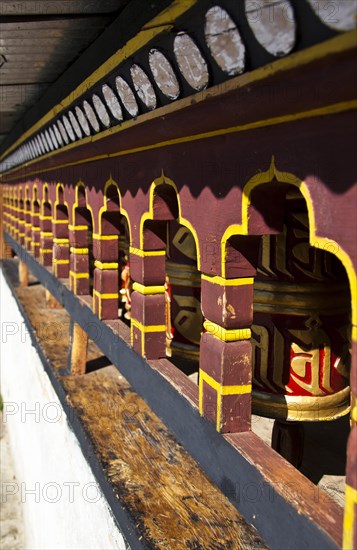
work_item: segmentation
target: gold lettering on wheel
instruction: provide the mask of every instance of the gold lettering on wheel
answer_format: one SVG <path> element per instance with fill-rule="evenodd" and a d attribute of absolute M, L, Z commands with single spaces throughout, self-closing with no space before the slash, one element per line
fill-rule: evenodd
<path fill-rule="evenodd" d="M 265 387 L 269 387 L 273 392 L 276 389 L 269 383 L 268 378 L 268 370 L 269 348 L 269 332 L 264 326 L 252 325 L 251 329 L 253 333 L 259 337 L 259 343 L 256 339 L 252 339 L 252 347 L 253 369 L 253 374 L 255 371 L 255 364 L 258 364 L 259 371 L 259 375 Z M 258 349 L 260 352 L 260 361 L 256 362 L 256 352 Z M 260 382 L 254 377 L 254 383 L 262 387 L 263 387 L 262 383 Z"/>
<path fill-rule="evenodd" d="M 200 342 L 200 337 L 202 329 L 203 319 L 200 302 L 195 297 L 191 296 L 174 295 L 173 297 L 181 309 L 177 314 L 174 320 L 174 328 L 187 340 L 198 345 Z"/>
<path fill-rule="evenodd" d="M 173 238 L 172 243 L 181 253 L 192 260 L 197 260 L 196 246 L 194 238 L 191 232 L 185 227 L 180 227 Z"/>

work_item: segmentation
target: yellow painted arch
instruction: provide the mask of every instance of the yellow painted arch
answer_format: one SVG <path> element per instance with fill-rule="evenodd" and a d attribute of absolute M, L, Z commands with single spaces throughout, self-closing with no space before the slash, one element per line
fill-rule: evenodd
<path fill-rule="evenodd" d="M 143 250 L 144 246 L 144 223 L 149 220 L 154 220 L 154 213 L 153 209 L 155 189 L 160 185 L 165 184 L 170 185 L 174 190 L 177 198 L 178 206 L 178 216 L 177 221 L 182 225 L 189 229 L 193 236 L 196 244 L 197 260 L 197 269 L 200 270 L 201 262 L 199 242 L 197 233 L 190 221 L 183 217 L 181 207 L 179 192 L 175 183 L 162 172 L 161 176 L 153 181 L 150 187 L 149 198 L 149 211 L 143 214 L 140 221 L 140 249 Z"/>
<path fill-rule="evenodd" d="M 130 246 L 132 241 L 131 225 L 128 213 L 122 206 L 122 199 L 118 184 L 110 177 L 105 184 L 103 192 L 103 206 L 100 208 L 98 216 L 98 235 L 102 237 L 101 230 L 101 226 L 102 216 L 107 210 L 107 193 L 110 186 L 116 187 L 118 193 L 119 201 L 119 213 L 125 217 L 128 225 Z"/>
<path fill-rule="evenodd" d="M 275 177 L 278 182 L 292 184 L 299 189 L 306 202 L 308 212 L 309 228 L 309 242 L 311 246 L 327 250 L 333 245 L 333 250 L 328 250 L 333 254 L 340 260 L 346 271 L 349 281 L 351 296 L 352 330 L 352 340 L 357 342 L 357 279 L 355 270 L 350 257 L 342 248 L 341 246 L 330 239 L 317 235 L 314 205 L 306 183 L 291 173 L 278 170 L 276 166 L 274 157 L 272 157 L 271 163 L 269 168 L 266 172 L 261 172 L 252 177 L 243 188 L 242 203 L 242 220 L 241 224 L 234 224 L 228 227 L 224 233 L 221 240 L 221 263 L 222 277 L 226 277 L 225 262 L 225 255 L 228 239 L 235 235 L 248 235 L 248 224 L 249 220 L 248 211 L 251 201 L 251 192 L 257 187 L 263 184 L 271 182 Z"/>

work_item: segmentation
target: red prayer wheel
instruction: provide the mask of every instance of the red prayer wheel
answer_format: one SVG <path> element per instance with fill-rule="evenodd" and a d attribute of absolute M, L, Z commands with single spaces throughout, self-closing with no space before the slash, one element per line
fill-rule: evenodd
<path fill-rule="evenodd" d="M 195 360 L 199 360 L 199 347 L 203 321 L 200 300 L 201 287 L 200 274 L 197 268 L 197 258 L 196 245 L 191 232 L 185 227 L 175 222 L 170 222 L 169 226 L 168 245 L 166 267 L 167 330 L 166 343 L 166 351 L 169 356 L 173 355 Z"/>
<path fill-rule="evenodd" d="M 336 257 L 324 250 L 309 246 L 309 232 L 308 217 L 304 200 L 292 193 L 288 198 L 282 234 L 263 237 L 259 266 L 254 289 L 254 319 L 252 329 L 253 357 L 253 413 L 280 420 L 297 421 L 323 421 L 336 419 L 348 413 L 350 409 L 349 364 L 350 294 L 345 272 Z"/>

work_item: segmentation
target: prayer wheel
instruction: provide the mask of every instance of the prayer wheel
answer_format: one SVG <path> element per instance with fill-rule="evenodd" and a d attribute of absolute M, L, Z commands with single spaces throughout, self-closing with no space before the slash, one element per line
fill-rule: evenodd
<path fill-rule="evenodd" d="M 254 315 L 252 329 L 253 359 L 253 413 L 272 418 L 292 426 L 293 422 L 334 420 L 348 413 L 350 409 L 349 364 L 350 294 L 345 272 L 336 257 L 326 251 L 309 245 L 309 225 L 305 202 L 297 193 L 290 193 L 287 198 L 282 234 L 263 236 L 258 270 L 254 290 Z"/>
<path fill-rule="evenodd" d="M 168 237 L 166 271 L 166 295 L 167 313 L 166 352 L 168 356 L 177 356 L 198 361 L 199 355 L 200 336 L 202 331 L 203 319 L 200 301 L 201 284 L 199 271 L 197 269 L 197 255 L 195 242 L 191 232 L 185 227 L 175 222 L 170 222 L 168 229 Z"/>

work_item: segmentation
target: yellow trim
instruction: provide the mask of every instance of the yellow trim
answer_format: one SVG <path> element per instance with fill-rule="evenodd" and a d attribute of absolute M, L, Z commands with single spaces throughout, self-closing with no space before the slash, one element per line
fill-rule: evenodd
<path fill-rule="evenodd" d="M 116 240 L 118 240 L 118 235 L 101 235 L 97 233 L 93 233 L 92 236 L 93 239 L 105 241 Z"/>
<path fill-rule="evenodd" d="M 162 175 L 158 178 L 153 181 L 150 187 L 149 206 L 149 212 L 144 213 L 141 218 L 140 223 L 140 249 L 144 251 L 144 235 L 143 231 L 145 222 L 149 220 L 154 220 L 154 212 L 153 205 L 155 190 L 158 186 L 162 184 L 166 184 L 170 186 L 174 189 L 177 198 L 178 206 L 178 213 L 177 222 L 189 229 L 195 241 L 196 246 L 197 260 L 197 267 L 200 271 L 200 253 L 199 242 L 198 237 L 196 231 L 190 221 L 183 217 L 182 216 L 181 206 L 179 193 L 175 183 L 169 178 L 165 176 L 162 170 Z"/>
<path fill-rule="evenodd" d="M 82 188 L 84 189 L 84 192 L 86 204 L 86 208 L 90 211 L 91 215 L 92 223 L 92 233 L 94 228 L 95 219 L 92 208 L 88 202 L 87 197 L 87 191 L 84 182 L 80 180 L 75 186 L 75 201 L 72 207 L 72 221 L 74 222 L 76 218 L 75 219 L 76 214 L 76 210 L 79 206 L 79 189 Z M 90 228 L 86 225 L 77 225 L 73 223 L 69 225 L 69 230 L 87 230 Z"/>
<path fill-rule="evenodd" d="M 189 9 L 196 4 L 197 0 L 175 0 L 171 5 L 147 23 L 137 35 L 126 43 L 123 48 L 118 50 L 89 76 L 82 83 L 57 105 L 45 115 L 34 125 L 21 136 L 15 143 L 10 146 L 0 158 L 0 161 L 35 132 L 56 116 L 67 107 L 76 99 L 93 87 L 100 80 L 116 68 L 123 61 L 130 57 L 137 51 L 146 45 L 156 36 L 164 32 L 168 32 L 172 29 L 172 25 L 175 20 Z"/>
<path fill-rule="evenodd" d="M 87 230 L 88 228 L 88 226 L 84 225 L 70 225 L 69 223 L 68 229 L 72 231 L 75 230 Z"/>
<path fill-rule="evenodd" d="M 140 257 L 148 257 L 163 256 L 167 255 L 165 250 L 161 250 L 147 251 L 143 250 L 130 246 L 130 253 Z"/>
<path fill-rule="evenodd" d="M 203 382 L 205 382 L 213 389 L 217 392 L 217 399 L 216 422 L 216 430 L 220 432 L 220 422 L 222 402 L 222 396 L 227 395 L 237 395 L 250 394 L 252 390 L 252 384 L 242 385 L 230 385 L 224 386 L 222 385 L 204 371 L 200 369 L 199 374 L 199 412 L 202 417 L 204 413 L 203 406 Z"/>
<path fill-rule="evenodd" d="M 41 243 L 36 242 L 32 242 L 31 245 L 31 247 L 37 247 L 38 246 L 39 248 L 40 244 Z"/>
<path fill-rule="evenodd" d="M 68 224 L 68 220 L 64 220 L 60 219 L 59 220 L 53 219 L 52 223 L 57 224 Z"/>
<path fill-rule="evenodd" d="M 97 260 L 95 260 L 94 265 L 97 268 L 101 270 L 116 270 L 119 268 L 119 264 L 116 262 L 106 262 L 102 263 L 101 261 Z"/>
<path fill-rule="evenodd" d="M 118 193 L 119 205 L 118 203 L 119 209 L 119 213 L 126 218 L 127 223 L 129 232 L 129 244 L 131 244 L 132 238 L 131 228 L 131 224 L 129 216 L 127 211 L 123 208 L 122 203 L 122 199 L 118 184 L 110 177 L 106 182 L 104 187 L 103 194 L 103 205 L 100 209 L 98 215 L 98 225 L 99 225 L 98 229 L 101 233 L 102 221 L 102 216 L 107 210 L 107 192 L 109 187 L 112 186 L 116 187 Z M 99 237 L 102 236 L 99 232 Z"/>
<path fill-rule="evenodd" d="M 70 253 L 72 253 L 76 255 L 84 255 L 89 254 L 89 249 L 87 248 L 80 248 L 72 247 L 71 245 L 70 249 Z"/>
<path fill-rule="evenodd" d="M 48 249 L 40 248 L 41 253 L 51 253 L 53 252 L 52 249 Z"/>
<path fill-rule="evenodd" d="M 134 282 L 132 287 L 134 291 L 136 291 L 144 295 L 151 295 L 164 294 L 165 292 L 165 287 L 164 285 L 158 286 L 160 285 L 154 286 L 146 286 L 136 282 Z"/>
<path fill-rule="evenodd" d="M 345 504 L 344 511 L 343 534 L 343 550 L 354 550 L 354 546 L 353 535 L 356 528 L 356 521 L 354 509 L 357 504 L 357 490 L 346 483 L 345 488 Z"/>
<path fill-rule="evenodd" d="M 67 238 L 59 238 L 55 237 L 53 240 L 54 244 L 62 244 L 64 245 L 69 244 L 69 239 Z"/>
<path fill-rule="evenodd" d="M 40 231 L 40 236 L 43 237 L 51 237 L 53 236 L 53 232 L 44 231 Z"/>
<path fill-rule="evenodd" d="M 357 398 L 356 396 L 352 396 L 351 399 L 351 413 L 350 411 L 351 420 L 357 423 Z"/>
<path fill-rule="evenodd" d="M 59 259 L 53 258 L 53 263 L 57 265 L 66 265 L 70 263 L 70 260 L 63 259 Z"/>
<path fill-rule="evenodd" d="M 119 294 L 117 293 L 101 293 L 98 291 L 94 289 L 93 290 L 93 295 L 94 295 L 101 299 L 117 299 L 119 298 Z"/>
<path fill-rule="evenodd" d="M 89 279 L 89 273 L 77 273 L 71 270 L 70 269 L 69 275 L 74 279 Z"/>
<path fill-rule="evenodd" d="M 39 232 L 41 231 L 41 228 L 37 226 L 33 226 L 35 227 L 32 227 L 32 231 Z"/>
<path fill-rule="evenodd" d="M 223 341 L 228 342 L 242 340 L 247 340 L 251 338 L 251 329 L 247 328 L 227 329 L 209 320 L 205 320 L 203 324 L 204 327 L 208 333 Z"/>
<path fill-rule="evenodd" d="M 25 233 L 23 232 L 19 232 L 19 237 L 24 237 L 25 235 Z M 7 223 L 6 221 L 7 225 L 10 225 Z"/>
<path fill-rule="evenodd" d="M 50 216 L 40 215 L 40 219 L 41 221 L 48 220 L 52 220 L 52 216 Z"/>
<path fill-rule="evenodd" d="M 139 321 L 135 319 L 131 318 L 131 326 L 135 326 L 137 328 L 143 333 L 150 333 L 161 332 L 166 331 L 166 325 L 144 325 Z"/>
<path fill-rule="evenodd" d="M 269 78 L 277 73 L 289 70 L 307 64 L 314 60 L 326 57 L 331 54 L 337 53 L 348 50 L 355 47 L 355 31 L 351 31 L 340 35 L 311 47 L 300 51 L 250 72 L 245 73 L 225 83 L 226 92 Z M 24 140 L 41 126 L 57 115 L 62 109 L 67 106 L 66 101 L 73 102 L 77 89 L 60 104 L 56 107 L 25 133 L 0 157 L 0 160 L 7 155 Z M 185 98 L 168 106 L 139 117 L 139 122 L 169 113 L 181 107 L 184 108 L 191 102 L 191 98 Z M 124 131 L 128 128 L 138 123 L 138 120 L 130 120 L 118 126 L 113 127 L 96 135 L 83 139 L 79 143 L 80 145 L 88 143 L 120 131 Z M 196 95 L 194 100 L 197 102 L 206 100 L 217 87 L 213 87 Z M 41 160 L 59 152 L 69 149 L 79 144 L 75 142 L 50 153 L 41 156 Z M 85 91 L 95 83 L 89 76 L 88 88 L 83 91 Z M 39 160 L 35 159 L 26 163 L 25 166 L 29 166 Z M 19 168 L 17 167 L 4 172 L 9 173 Z M 99 158 L 106 158 L 112 155 L 103 155 Z M 183 3 L 178 0 L 178 4 Z M 101 78 L 106 75 L 102 74 Z M 84 162 L 88 162 L 87 158 Z"/>
<path fill-rule="evenodd" d="M 250 285 L 254 284 L 254 279 L 253 277 L 249 277 L 230 279 L 226 279 L 222 277 L 218 276 L 212 276 L 204 274 L 201 275 L 201 278 L 213 284 L 216 284 L 222 286 L 237 286 Z"/>
<path fill-rule="evenodd" d="M 352 325 L 352 340 L 357 342 L 357 280 L 355 271 L 351 260 L 347 253 L 343 250 L 339 244 L 325 237 L 318 236 L 316 232 L 316 226 L 314 206 L 308 187 L 305 182 L 301 180 L 296 176 L 290 173 L 278 170 L 275 164 L 275 159 L 273 155 L 268 171 L 260 172 L 251 178 L 243 188 L 241 212 L 241 224 L 236 224 L 229 226 L 223 235 L 221 241 L 221 262 L 222 276 L 225 277 L 226 271 L 225 255 L 227 242 L 231 236 L 238 235 L 248 235 L 248 211 L 250 204 L 250 199 L 252 191 L 260 185 L 271 182 L 275 178 L 278 182 L 291 184 L 299 189 L 306 202 L 308 212 L 309 226 L 309 241 L 311 246 L 327 250 L 334 254 L 341 262 L 345 268 L 348 276 L 351 295 Z"/>

